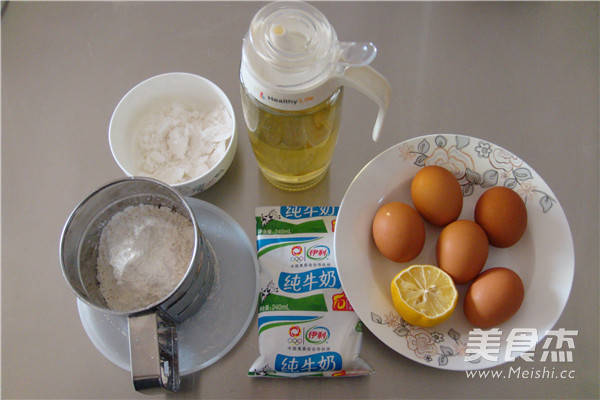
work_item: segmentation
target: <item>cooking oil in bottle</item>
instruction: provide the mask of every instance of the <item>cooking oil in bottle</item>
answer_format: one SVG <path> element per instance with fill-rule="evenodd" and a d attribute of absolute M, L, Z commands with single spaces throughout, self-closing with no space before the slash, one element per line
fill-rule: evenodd
<path fill-rule="evenodd" d="M 380 106 L 373 130 L 373 141 L 379 137 L 391 90 L 389 83 L 384 77 L 368 65 L 375 58 L 376 48 L 371 42 L 339 42 L 333 28 L 322 13 L 312 5 L 299 1 L 277 1 L 266 5 L 256 13 L 243 40 L 240 70 L 241 95 L 245 120 L 253 150 L 263 175 L 277 187 L 289 190 L 301 190 L 312 186 L 319 182 L 327 172 L 337 140 L 340 121 L 343 87 L 349 86 L 363 93 Z"/>
<path fill-rule="evenodd" d="M 295 111 L 286 111 L 273 109 L 258 102 L 250 96 L 242 86 L 242 102 L 251 145 L 261 171 L 267 180 L 279 188 L 290 190 L 303 190 L 315 185 L 324 177 L 328 169 L 338 137 L 343 89 L 339 87 L 330 98 L 320 104 L 305 110 Z"/>

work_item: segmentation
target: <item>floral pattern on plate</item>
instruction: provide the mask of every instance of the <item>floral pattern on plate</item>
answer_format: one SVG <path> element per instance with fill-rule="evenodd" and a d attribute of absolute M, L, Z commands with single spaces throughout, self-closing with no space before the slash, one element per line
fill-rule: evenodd
<path fill-rule="evenodd" d="M 448 329 L 446 338 L 445 334 L 434 328 L 427 329 L 409 324 L 395 312 L 390 312 L 383 315 L 383 317 L 371 311 L 371 318 L 373 322 L 383 325 L 387 325 L 397 336 L 406 338 L 406 344 L 408 349 L 413 352 L 416 357 L 423 360 L 428 363 L 437 359 L 437 365 L 441 367 L 447 365 L 450 357 L 459 356 L 463 357 L 467 361 L 473 363 L 478 363 L 482 357 L 470 358 L 466 354 L 467 343 L 461 339 L 461 334 L 452 328 Z"/>
<path fill-rule="evenodd" d="M 421 167 L 432 165 L 442 166 L 452 172 L 459 181 L 464 197 L 473 195 L 475 187 L 479 186 L 484 189 L 500 184 L 514 190 L 527 202 L 539 199 L 539 203 L 544 213 L 549 212 L 556 200 L 532 183 L 533 177 L 531 169 L 525 165 L 522 160 L 506 150 L 483 140 L 475 140 L 473 144 L 470 137 L 456 135 L 454 143 L 449 143 L 448 136 L 438 135 L 433 138 L 431 144 L 428 138 L 423 138 L 416 146 L 409 142 L 405 142 L 399 149 L 400 157 L 405 161 L 410 161 Z M 489 163 L 488 169 L 477 171 L 474 154 L 481 159 L 486 159 Z M 470 145 L 473 151 L 466 151 Z"/>

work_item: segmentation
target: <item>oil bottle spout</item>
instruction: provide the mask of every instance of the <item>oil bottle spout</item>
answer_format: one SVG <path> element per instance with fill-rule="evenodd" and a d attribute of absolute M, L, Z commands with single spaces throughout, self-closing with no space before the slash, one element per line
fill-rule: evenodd
<path fill-rule="evenodd" d="M 358 67 L 370 64 L 375 58 L 377 53 L 377 49 L 373 43 L 369 42 L 338 42 L 339 54 L 338 62 L 341 67 Z"/>

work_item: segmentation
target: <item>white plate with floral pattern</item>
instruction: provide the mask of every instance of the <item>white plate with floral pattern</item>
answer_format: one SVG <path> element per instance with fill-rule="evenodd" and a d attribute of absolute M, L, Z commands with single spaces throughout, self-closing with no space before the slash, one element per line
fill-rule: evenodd
<path fill-rule="evenodd" d="M 353 180 L 342 201 L 337 219 L 334 246 L 341 281 L 351 304 L 364 324 L 381 340 L 392 349 L 413 360 L 432 367 L 451 370 L 469 370 L 493 367 L 522 356 L 534 361 L 547 356 L 540 341 L 554 327 L 568 299 L 574 274 L 574 256 L 573 241 L 566 217 L 558 201 L 544 180 L 527 164 L 509 151 L 487 141 L 461 135 L 441 134 L 414 138 L 392 146 L 369 162 Z M 410 182 L 419 169 L 428 165 L 440 165 L 453 172 L 461 185 L 464 198 L 460 219 L 472 219 L 476 201 L 485 190 L 493 186 L 507 186 L 516 191 L 525 201 L 528 213 L 528 226 L 522 239 L 512 247 L 503 249 L 491 247 L 485 269 L 497 266 L 508 267 L 520 275 L 525 287 L 525 296 L 522 306 L 512 318 L 490 331 L 488 337 L 478 334 L 463 314 L 462 303 L 468 284 L 458 285 L 459 302 L 453 314 L 446 322 L 431 328 L 420 328 L 406 323 L 394 309 L 390 292 L 390 282 L 399 271 L 413 264 L 436 264 L 435 247 L 441 229 L 426 223 L 426 242 L 423 250 L 417 258 L 408 263 L 396 263 L 383 257 L 375 246 L 371 232 L 372 219 L 380 206 L 390 201 L 400 201 L 413 205 L 410 196 Z"/>

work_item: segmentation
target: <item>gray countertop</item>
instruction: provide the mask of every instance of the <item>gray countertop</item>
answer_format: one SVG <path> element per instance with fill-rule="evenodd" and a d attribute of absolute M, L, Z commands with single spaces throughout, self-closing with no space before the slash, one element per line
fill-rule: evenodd
<path fill-rule="evenodd" d="M 190 72 L 207 77 L 223 89 L 233 102 L 240 133 L 239 148 L 229 172 L 213 187 L 197 197 L 223 209 L 239 223 L 253 243 L 255 239 L 253 208 L 262 205 L 339 205 L 352 180 L 371 159 L 394 144 L 410 138 L 433 133 L 458 133 L 480 138 L 512 151 L 537 171 L 551 187 L 568 219 L 574 241 L 575 271 L 571 295 L 555 328 L 577 330 L 572 362 L 517 361 L 491 369 L 508 373 L 511 369 L 568 371 L 564 377 L 468 378 L 464 372 L 442 370 L 419 364 L 391 350 L 368 331 L 364 333 L 361 354 L 376 370 L 376 375 L 352 379 L 279 380 L 249 379 L 246 372 L 258 353 L 256 316 L 242 339 L 224 358 L 200 372 L 184 378 L 180 394 L 157 397 L 192 398 L 598 398 L 599 394 L 599 214 L 599 45 L 599 3 L 533 2 L 484 3 L 317 2 L 343 41 L 370 40 L 379 48 L 373 66 L 391 81 L 392 98 L 381 138 L 376 144 L 369 138 L 377 107 L 353 89 L 346 92 L 338 145 L 327 177 L 314 188 L 293 194 L 272 187 L 260 175 L 243 124 L 238 75 L 241 41 L 252 17 L 263 2 L 10 2 L 2 18 L 2 398 L 146 398 L 133 390 L 129 373 L 112 364 L 97 351 L 81 325 L 74 296 L 61 274 L 57 247 L 64 222 L 75 205 L 97 187 L 122 175 L 108 147 L 107 130 L 113 109 L 124 94 L 140 81 L 163 72 Z"/>

